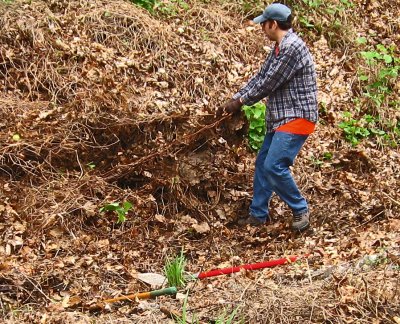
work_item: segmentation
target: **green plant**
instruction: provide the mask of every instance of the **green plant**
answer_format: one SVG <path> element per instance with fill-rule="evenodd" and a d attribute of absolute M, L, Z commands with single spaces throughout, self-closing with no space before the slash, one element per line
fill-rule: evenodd
<path fill-rule="evenodd" d="M 363 60 L 364 64 L 360 64 L 358 72 L 358 78 L 360 82 L 360 96 L 354 99 L 358 113 L 364 113 L 364 124 L 367 123 L 372 127 L 367 127 L 373 135 L 379 135 L 383 140 L 382 144 L 388 144 L 392 146 L 397 146 L 400 139 L 399 123 L 393 110 L 398 109 L 399 103 L 396 93 L 396 86 L 400 69 L 400 60 L 396 52 L 397 50 L 395 45 L 387 46 L 380 44 L 373 46 L 368 46 L 368 38 L 361 37 L 356 40 L 357 44 L 366 50 L 360 52 L 360 56 Z"/>
<path fill-rule="evenodd" d="M 396 83 L 400 69 L 400 60 L 395 53 L 396 48 L 393 46 L 386 47 L 382 44 L 378 44 L 369 51 L 363 51 L 359 54 L 365 60 L 366 66 L 358 71 L 358 76 L 362 86 L 363 90 L 362 96 L 367 99 L 366 103 L 370 109 L 375 110 L 380 108 L 384 105 L 387 106 L 390 104 L 389 99 L 392 93 Z M 358 44 L 366 44 L 366 39 L 359 39 Z"/>
<path fill-rule="evenodd" d="M 92 170 L 97 166 L 93 163 L 95 162 L 89 162 L 87 165 L 87 167 L 90 167 L 88 168 Z"/>
<path fill-rule="evenodd" d="M 359 143 L 361 139 L 366 138 L 370 136 L 387 136 L 386 132 L 379 128 L 379 124 L 377 119 L 372 116 L 367 114 L 358 119 L 353 118 L 353 115 L 349 112 L 343 113 L 344 121 L 339 124 L 339 128 L 343 130 L 346 140 L 350 142 L 354 147 Z"/>
<path fill-rule="evenodd" d="M 183 0 L 170 0 L 166 1 L 156 1 L 154 8 L 154 9 L 167 16 L 176 16 L 179 12 L 181 10 L 187 10 L 189 9 L 189 5 Z"/>
<path fill-rule="evenodd" d="M 367 42 L 367 38 L 365 37 L 359 37 L 356 39 L 356 43 L 359 45 L 366 44 Z"/>
<path fill-rule="evenodd" d="M 198 318 L 196 314 L 194 314 L 190 320 L 188 317 L 187 305 L 188 301 L 189 291 L 187 291 L 182 308 L 182 314 L 183 315 L 179 316 L 174 315 L 174 319 L 175 323 L 180 324 L 196 324 L 200 323 Z M 244 321 L 237 321 L 233 322 L 237 314 L 239 307 L 238 305 L 230 314 L 225 310 L 223 312 L 213 323 L 218 324 L 227 324 L 240 323 L 244 323 Z"/>
<path fill-rule="evenodd" d="M 246 117 L 249 122 L 249 131 L 248 136 L 249 142 L 249 146 L 256 151 L 260 149 L 264 140 L 266 130 L 265 121 L 265 114 L 266 108 L 265 104 L 259 102 L 251 106 L 243 106 L 242 109 Z"/>
<path fill-rule="evenodd" d="M 389 263 L 390 261 L 391 260 L 382 255 L 369 255 L 371 256 L 366 256 L 364 259 L 364 264 L 371 267 L 376 267 L 380 265 L 384 265 Z"/>
<path fill-rule="evenodd" d="M 354 5 L 352 1 L 346 0 L 334 1 L 312 0 L 303 0 L 299 1 L 289 0 L 288 3 L 296 12 L 296 17 L 298 17 L 298 24 L 305 29 L 311 29 L 315 30 L 314 34 L 319 35 L 323 34 L 331 47 L 348 47 L 348 45 L 353 39 L 353 30 L 348 22 L 350 18 L 347 13 Z M 325 18 L 329 15 L 329 19 Z"/>
<path fill-rule="evenodd" d="M 118 218 L 117 223 L 122 223 L 126 221 L 126 216 L 129 211 L 132 207 L 133 206 L 130 202 L 126 201 L 121 206 L 119 202 L 118 202 L 107 204 L 99 209 L 100 212 L 113 211 L 117 214 Z"/>
<path fill-rule="evenodd" d="M 192 324 L 196 324 L 200 323 L 196 315 L 193 315 L 190 321 L 189 322 L 187 311 L 187 305 L 189 293 L 189 291 L 187 291 L 182 308 L 182 315 L 180 316 L 174 316 L 174 319 L 175 323 L 182 324 L 187 324 L 191 323 Z"/>
<path fill-rule="evenodd" d="M 307 17 L 301 16 L 300 18 L 299 16 L 299 21 L 303 27 L 311 29 L 315 27 L 315 25 L 309 21 Z"/>
<path fill-rule="evenodd" d="M 252 16 L 257 15 L 265 9 L 265 6 L 263 2 L 259 0 L 238 0 L 234 2 L 240 7 L 241 12 L 248 16 Z M 222 4 L 226 3 L 226 1 L 222 1 L 220 0 L 221 5 Z"/>
<path fill-rule="evenodd" d="M 215 320 L 215 324 L 231 324 L 235 323 L 234 320 L 237 314 L 239 307 L 238 305 L 229 315 L 228 312 L 226 310 Z M 236 323 L 240 323 L 243 321 L 236 321 Z"/>
<path fill-rule="evenodd" d="M 307 7 L 312 9 L 321 11 L 322 13 L 326 13 L 330 15 L 334 15 L 338 13 L 342 12 L 350 8 L 354 7 L 354 5 L 351 1 L 347 0 L 341 0 L 338 2 L 327 1 L 319 0 L 302 0 L 303 4 Z"/>
<path fill-rule="evenodd" d="M 346 140 L 350 142 L 353 146 L 356 146 L 362 138 L 368 137 L 370 134 L 369 130 L 364 127 L 361 123 L 352 117 L 351 113 L 347 112 L 346 111 L 343 115 L 345 119 L 344 121 L 339 124 L 339 128 L 343 130 Z"/>
<path fill-rule="evenodd" d="M 174 286 L 178 288 L 184 286 L 187 280 L 185 276 L 184 271 L 186 264 L 186 259 L 184 255 L 182 250 L 181 253 L 174 258 L 173 259 L 167 258 L 166 264 L 164 268 L 164 273 L 167 278 L 169 286 Z"/>
<path fill-rule="evenodd" d="M 322 0 L 303 0 L 303 2 L 307 5 L 312 8 L 316 8 L 320 7 L 323 2 Z"/>
<path fill-rule="evenodd" d="M 321 158 L 321 156 L 316 156 L 312 155 L 310 156 L 310 160 L 312 163 L 316 168 L 320 168 L 322 166 L 326 163 L 332 160 L 333 156 L 333 153 L 329 152 L 324 152 Z"/>
<path fill-rule="evenodd" d="M 157 1 L 155 0 L 131 0 L 131 2 L 136 4 L 141 7 L 142 7 L 147 10 L 151 12 L 152 12 L 155 5 Z"/>
<path fill-rule="evenodd" d="M 318 158 L 314 156 L 311 156 L 310 159 L 314 166 L 319 167 L 324 164 L 324 162 Z"/>

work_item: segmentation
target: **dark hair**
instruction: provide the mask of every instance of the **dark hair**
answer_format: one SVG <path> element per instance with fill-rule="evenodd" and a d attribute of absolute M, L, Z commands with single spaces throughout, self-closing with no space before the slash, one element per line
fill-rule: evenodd
<path fill-rule="evenodd" d="M 277 21 L 277 23 L 280 29 L 284 30 L 288 30 L 292 28 L 292 15 L 289 15 L 286 21 Z"/>
<path fill-rule="evenodd" d="M 278 26 L 281 30 L 288 30 L 292 28 L 292 15 L 289 15 L 286 21 L 279 21 L 275 20 L 277 22 Z M 275 21 L 269 18 L 268 22 L 271 21 Z"/>

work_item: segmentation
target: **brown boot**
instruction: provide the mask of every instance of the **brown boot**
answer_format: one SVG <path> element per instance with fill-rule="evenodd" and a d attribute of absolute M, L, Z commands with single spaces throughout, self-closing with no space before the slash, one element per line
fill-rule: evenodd
<path fill-rule="evenodd" d="M 310 216 L 309 211 L 307 211 L 301 214 L 295 215 L 293 215 L 292 231 L 303 231 L 309 228 L 310 226 Z"/>
<path fill-rule="evenodd" d="M 262 226 L 262 225 L 266 224 L 266 221 L 264 220 L 262 220 L 251 215 L 246 218 L 240 219 L 239 218 L 238 223 L 237 221 L 238 225 L 245 227 L 245 226 L 250 225 L 256 227 Z"/>

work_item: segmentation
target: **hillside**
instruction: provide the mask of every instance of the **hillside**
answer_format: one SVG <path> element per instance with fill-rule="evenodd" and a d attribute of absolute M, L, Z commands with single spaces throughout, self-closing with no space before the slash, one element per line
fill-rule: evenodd
<path fill-rule="evenodd" d="M 313 230 L 298 236 L 290 231 L 291 211 L 275 196 L 271 204 L 273 223 L 260 229 L 237 227 L 237 218 L 246 214 L 252 194 L 252 180 L 256 154 L 248 145 L 248 122 L 242 117 L 216 119 L 215 110 L 257 70 L 272 46 L 250 20 L 265 7 L 259 1 L 160 1 L 152 12 L 127 1 L 34 1 L 0 1 L 0 143 L 0 315 L 8 323 L 161 323 L 172 321 L 165 310 L 186 311 L 203 323 L 222 323 L 236 309 L 235 321 L 249 323 L 292 323 L 308 321 L 314 323 L 400 323 L 400 141 L 399 22 L 397 1 L 314 1 L 286 2 L 294 8 L 296 30 L 309 46 L 315 60 L 318 77 L 320 122 L 295 162 L 293 174 L 311 206 Z M 185 256 L 189 273 L 292 256 L 311 255 L 294 263 L 259 271 L 245 272 L 192 282 L 178 295 L 111 305 L 99 311 L 90 311 L 89 307 L 104 299 L 153 288 L 136 278 L 142 272 L 162 273 L 166 260 L 182 251 Z M 118 222 L 117 212 L 99 212 L 101 207 L 131 202 L 125 221 Z M 182 297 L 189 287 L 188 304 L 184 307 Z"/>

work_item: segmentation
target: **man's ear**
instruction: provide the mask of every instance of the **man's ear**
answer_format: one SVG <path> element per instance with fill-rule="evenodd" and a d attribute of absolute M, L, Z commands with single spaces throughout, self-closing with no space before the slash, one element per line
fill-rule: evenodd
<path fill-rule="evenodd" d="M 266 23 L 268 23 L 268 28 L 271 29 L 276 29 L 277 23 L 275 20 L 270 20 Z"/>

